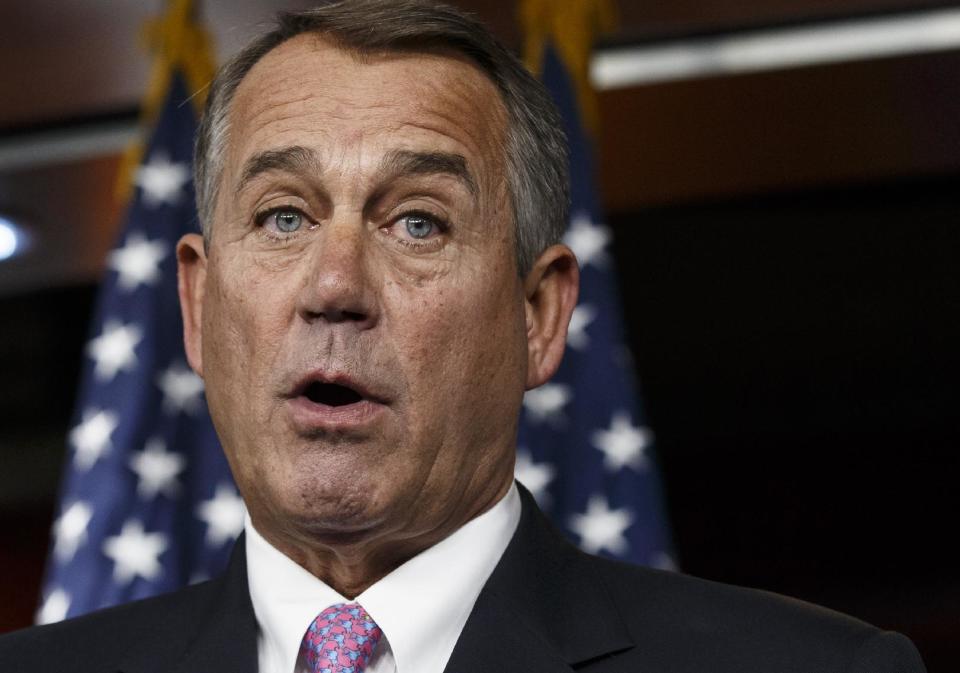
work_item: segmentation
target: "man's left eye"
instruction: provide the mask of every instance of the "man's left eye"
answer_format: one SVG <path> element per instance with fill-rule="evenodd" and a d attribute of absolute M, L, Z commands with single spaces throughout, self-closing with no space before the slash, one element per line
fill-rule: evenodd
<path fill-rule="evenodd" d="M 425 239 L 440 231 L 441 226 L 437 219 L 424 213 L 410 213 L 401 217 L 398 222 L 402 225 L 410 236 L 415 239 Z"/>

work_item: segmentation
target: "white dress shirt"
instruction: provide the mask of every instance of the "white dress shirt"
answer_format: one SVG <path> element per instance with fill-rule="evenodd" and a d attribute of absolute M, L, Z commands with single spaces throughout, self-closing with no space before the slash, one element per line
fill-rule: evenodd
<path fill-rule="evenodd" d="M 302 637 L 310 624 L 321 611 L 334 604 L 358 602 L 382 629 L 383 634 L 366 669 L 366 673 L 442 673 L 480 592 L 505 550 L 519 523 L 521 504 L 515 483 L 505 496 L 491 509 L 467 523 L 445 539 L 411 559 L 371 586 L 351 602 L 276 549 L 257 532 L 248 517 L 245 524 L 248 581 L 253 608 L 259 625 L 258 655 L 259 673 L 294 673 Z"/>

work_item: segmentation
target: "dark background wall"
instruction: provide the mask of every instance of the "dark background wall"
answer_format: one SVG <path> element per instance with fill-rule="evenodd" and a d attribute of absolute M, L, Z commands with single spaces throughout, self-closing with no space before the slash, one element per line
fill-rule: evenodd
<path fill-rule="evenodd" d="M 960 301 L 957 179 L 898 182 L 661 208 L 615 219 L 624 299 L 638 369 L 657 434 L 681 565 L 687 572 L 799 596 L 911 634 L 919 644 L 931 670 L 954 670 L 960 659 L 960 580 L 956 572 L 960 559 L 950 533 L 960 500 L 957 494 L 960 435 L 956 418 L 960 331 Z"/>
<path fill-rule="evenodd" d="M 606 91 L 601 94 L 600 184 L 612 229 L 630 342 L 658 446 L 679 560 L 683 570 L 708 578 L 785 592 L 906 633 L 918 643 L 932 673 L 958 670 L 960 658 L 960 558 L 952 543 L 957 531 L 960 425 L 957 421 L 960 329 L 960 55 L 957 51 Z M 0 170 L 0 207 L 30 213 L 41 243 L 18 266 L 0 265 L 0 547 L 0 632 L 30 623 L 35 604 L 95 280 L 119 218 L 113 191 L 116 155 Z M 77 129 L 108 116 L 128 120 L 146 69 L 132 68 L 130 88 L 100 82 L 95 72 L 84 79 L 84 98 L 34 86 L 70 72 L 69 62 L 47 55 L 32 66 L 0 59 L 0 82 L 28 82 L 36 91 L 0 95 L 0 144 L 30 136 L 36 128 Z M 651 2 L 621 2 L 622 27 L 611 42 L 879 11 L 904 11 L 934 4 L 872 0 Z M 28 36 L 46 27 L 55 52 L 61 17 L 50 17 L 42 1 L 1 22 Z M 513 1 L 472 5 L 516 47 Z M 0 39 L 0 53 L 23 48 L 24 40 Z M 69 21 L 82 22 L 87 15 L 74 7 Z M 226 3 L 213 3 L 211 13 L 222 17 Z"/>

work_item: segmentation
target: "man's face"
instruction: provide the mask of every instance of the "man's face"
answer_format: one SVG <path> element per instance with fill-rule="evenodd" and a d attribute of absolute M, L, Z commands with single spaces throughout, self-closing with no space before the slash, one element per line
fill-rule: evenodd
<path fill-rule="evenodd" d="M 392 54 L 361 59 L 314 36 L 298 36 L 268 53 L 241 82 L 231 107 L 228 145 L 206 265 L 202 310 L 202 361 L 191 358 L 205 379 L 210 409 L 236 478 L 257 528 L 271 536 L 325 535 L 344 540 L 415 536 L 439 528 L 502 492 L 511 479 L 517 415 L 526 378 L 527 348 L 523 285 L 517 273 L 503 151 L 506 115 L 495 86 L 467 61 L 438 55 Z"/>

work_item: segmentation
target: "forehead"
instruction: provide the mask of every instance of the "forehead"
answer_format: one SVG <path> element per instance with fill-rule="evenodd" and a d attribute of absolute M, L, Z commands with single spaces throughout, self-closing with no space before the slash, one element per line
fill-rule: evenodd
<path fill-rule="evenodd" d="M 231 108 L 227 156 L 228 164 L 236 167 L 249 156 L 270 146 L 308 145 L 333 162 L 349 157 L 374 160 L 378 150 L 401 149 L 437 149 L 461 153 L 482 182 L 494 175 L 502 175 L 507 115 L 498 90 L 491 80 L 466 58 L 447 53 L 393 52 L 362 56 L 315 35 L 298 35 L 270 51 L 251 70 L 237 88 Z"/>

